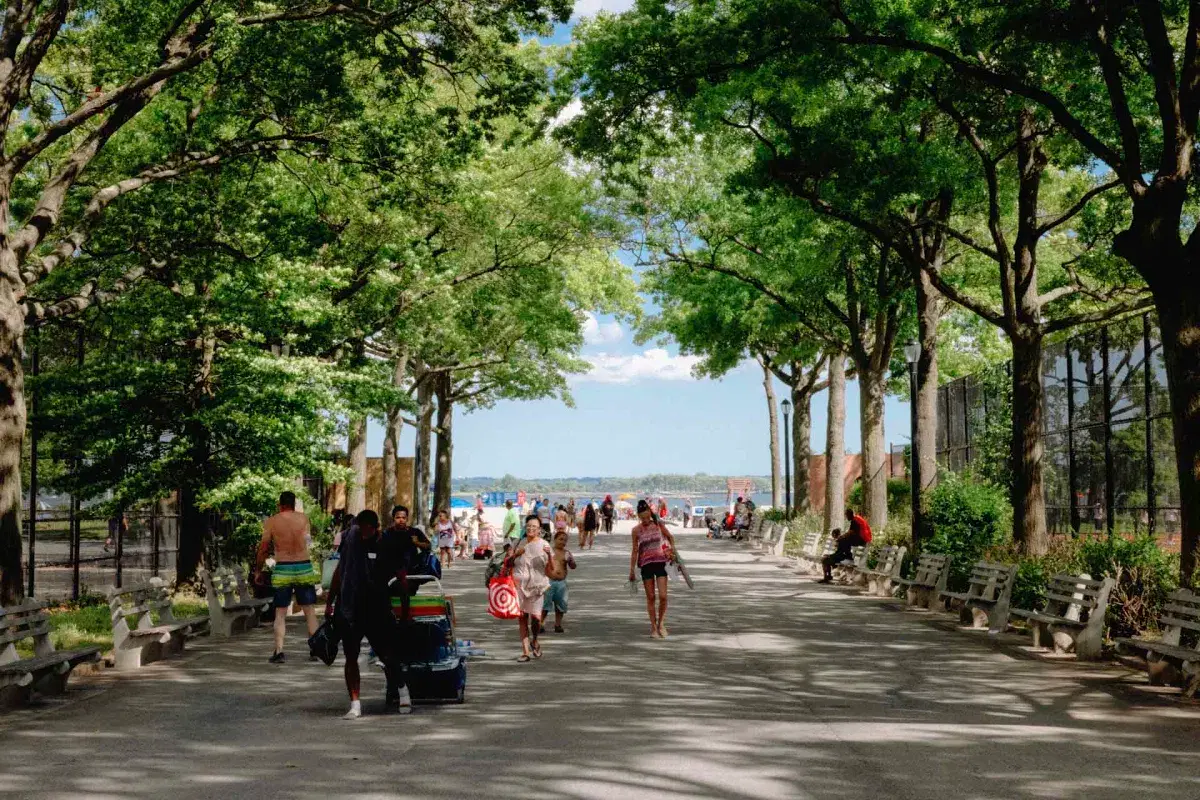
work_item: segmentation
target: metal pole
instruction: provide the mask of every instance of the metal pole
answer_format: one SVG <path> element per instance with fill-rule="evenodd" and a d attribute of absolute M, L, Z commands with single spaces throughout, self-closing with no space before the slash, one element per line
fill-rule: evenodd
<path fill-rule="evenodd" d="M 912 429 L 910 463 L 912 520 L 911 537 L 914 549 L 920 540 L 921 508 L 920 497 L 920 455 L 918 451 L 918 439 L 916 435 L 918 411 L 917 406 L 917 380 L 916 363 L 909 363 L 911 425 Z"/>
<path fill-rule="evenodd" d="M 123 552 L 124 526 L 123 522 L 124 518 L 124 512 L 122 508 L 119 512 L 121 515 L 118 520 L 116 537 L 115 574 L 115 584 L 116 588 L 121 588 L 122 584 L 122 568 Z"/>
<path fill-rule="evenodd" d="M 785 409 L 784 414 L 784 433 L 783 437 L 784 449 L 785 485 L 785 507 L 786 517 L 790 520 L 792 513 L 792 497 L 790 445 L 791 432 L 788 413 Z"/>
<path fill-rule="evenodd" d="M 35 572 L 36 532 L 38 493 L 38 444 L 39 434 L 37 422 L 37 393 L 32 393 L 29 397 L 29 423 L 31 452 L 30 461 L 30 470 L 28 536 L 27 593 L 31 597 L 35 596 Z M 36 377 L 39 373 L 40 358 L 39 351 L 39 336 L 36 328 L 31 334 L 32 343 L 31 366 L 31 376 Z"/>
<path fill-rule="evenodd" d="M 73 488 L 70 500 L 70 529 L 72 557 L 72 598 L 78 601 L 80 593 L 81 528 L 80 511 L 80 503 L 77 490 Z M 77 366 L 81 371 L 84 364 L 84 328 L 80 324 L 77 335 Z M 72 463 L 72 468 L 77 481 L 81 464 L 81 460 L 77 454 Z"/>
<path fill-rule="evenodd" d="M 1106 529 L 1109 534 L 1114 532 L 1115 492 L 1115 476 L 1113 472 L 1112 435 L 1112 404 L 1110 378 L 1108 326 L 1101 328 L 1101 340 L 1103 373 L 1102 377 L 1104 434 L 1105 482 L 1105 503 Z"/>
<path fill-rule="evenodd" d="M 1151 400 L 1152 392 L 1152 382 L 1151 371 L 1152 335 L 1149 314 L 1144 314 L 1142 319 L 1143 323 L 1143 374 L 1146 460 L 1146 507 L 1148 530 L 1152 536 L 1156 530 L 1157 500 L 1155 493 L 1155 471 L 1152 408 Z"/>
<path fill-rule="evenodd" d="M 152 501 L 150 509 L 150 528 L 152 547 L 152 574 L 157 577 L 160 569 L 160 544 L 158 518 L 158 506 L 159 500 Z"/>
<path fill-rule="evenodd" d="M 1067 383 L 1067 432 L 1069 505 L 1070 523 L 1073 533 L 1078 535 L 1081 524 L 1079 513 L 1077 491 L 1077 466 L 1074 429 L 1075 405 L 1074 395 L 1075 389 L 1075 381 L 1074 377 L 1072 339 L 1068 339 L 1063 347 L 1066 359 Z"/>

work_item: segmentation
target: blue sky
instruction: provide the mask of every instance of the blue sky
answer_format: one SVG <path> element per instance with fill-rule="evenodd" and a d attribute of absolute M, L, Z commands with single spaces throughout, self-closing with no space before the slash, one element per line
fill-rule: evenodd
<path fill-rule="evenodd" d="M 634 345 L 632 331 L 615 319 L 603 315 L 586 320 L 583 357 L 593 365 L 590 373 L 571 378 L 575 407 L 570 408 L 558 401 L 502 402 L 484 411 L 456 416 L 454 428 L 454 476 L 513 475 L 526 478 L 612 475 L 631 476 L 655 472 L 763 475 L 769 473 L 768 422 L 761 370 L 753 363 L 744 364 L 719 380 L 692 378 L 691 368 L 697 359 L 680 355 L 674 345 Z M 910 440 L 908 403 L 888 397 L 885 414 L 885 442 L 900 445 Z M 850 381 L 847 392 L 847 452 L 859 451 L 857 383 Z M 814 397 L 812 450 L 823 453 L 826 418 L 826 392 Z M 588 17 L 600 10 L 620 11 L 632 5 L 632 0 L 578 0 L 575 15 Z M 368 455 L 381 455 L 383 434 L 380 424 L 372 422 L 368 433 Z M 571 25 L 562 25 L 544 42 L 558 44 L 569 42 Z M 407 427 L 400 443 L 401 454 L 411 454 L 415 437 Z M 785 398 L 787 389 L 776 381 L 777 400 Z"/>

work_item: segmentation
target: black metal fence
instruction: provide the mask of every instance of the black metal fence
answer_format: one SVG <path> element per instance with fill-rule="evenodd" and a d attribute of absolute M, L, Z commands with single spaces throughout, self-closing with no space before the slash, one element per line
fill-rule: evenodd
<path fill-rule="evenodd" d="M 24 522 L 22 563 L 26 565 L 27 594 L 41 598 L 76 599 L 83 595 L 101 593 L 109 588 L 143 582 L 153 576 L 174 577 L 178 547 L 178 516 L 149 511 L 126 514 L 127 524 L 110 526 L 108 520 L 87 518 L 86 514 L 76 514 L 69 510 L 39 510 L 34 524 L 27 518 Z"/>
<path fill-rule="evenodd" d="M 1051 533 L 1086 532 L 1152 532 L 1165 536 L 1168 545 L 1177 543 L 1180 526 L 1180 500 L 1165 368 L 1156 319 L 1150 314 L 1128 318 L 1045 347 L 1041 380 L 1045 395 L 1043 436 L 1047 523 Z M 989 449 L 987 432 L 1011 424 L 1010 407 L 996 386 L 983 376 L 967 376 L 939 388 L 937 447 L 940 464 L 959 472 L 983 457 L 997 458 L 993 439 Z"/>

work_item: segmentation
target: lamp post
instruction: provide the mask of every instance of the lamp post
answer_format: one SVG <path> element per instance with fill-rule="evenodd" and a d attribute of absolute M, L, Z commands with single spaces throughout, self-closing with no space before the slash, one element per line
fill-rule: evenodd
<path fill-rule="evenodd" d="M 791 519 L 792 507 L 792 497 L 790 447 L 791 432 L 789 422 L 789 417 L 792 407 L 790 400 L 786 398 L 781 403 L 784 419 L 783 432 L 785 479 L 785 507 L 787 519 Z"/>
<path fill-rule="evenodd" d="M 912 522 L 911 536 L 914 548 L 919 543 L 921 518 L 921 496 L 920 455 L 918 451 L 917 422 L 918 418 L 917 397 L 917 365 L 921 352 L 920 344 L 914 340 L 910 340 L 903 348 L 909 372 L 911 420 L 911 445 L 910 462 Z"/>

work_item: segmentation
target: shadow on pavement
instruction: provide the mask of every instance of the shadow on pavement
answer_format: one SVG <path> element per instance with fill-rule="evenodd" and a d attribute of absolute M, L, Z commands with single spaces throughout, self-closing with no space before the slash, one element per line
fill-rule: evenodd
<path fill-rule="evenodd" d="M 488 618 L 480 564 L 456 566 L 446 576 L 459 608 L 458 635 L 488 649 L 488 658 L 471 661 L 465 706 L 422 706 L 410 718 L 382 715 L 382 674 L 364 671 L 365 718 L 351 724 L 336 719 L 346 706 L 339 662 L 333 669 L 304 660 L 300 619 L 289 629 L 288 665 L 266 665 L 271 635 L 264 629 L 236 639 L 195 641 L 190 655 L 99 686 L 80 681 L 78 700 L 0 717 L 0 796 L 26 797 L 563 798 L 610 800 L 617 798 L 1179 798 L 1200 796 L 1198 717 L 1187 705 L 1135 699 L 1115 687 L 1133 673 L 1017 658 L 840 589 L 818 586 L 734 543 L 681 536 L 698 589 L 672 581 L 669 641 L 651 640 L 642 597 L 626 591 L 627 537 L 616 533 L 592 552 L 579 553 L 565 635 L 546 634 L 544 660 L 520 666 L 516 625 Z"/>

